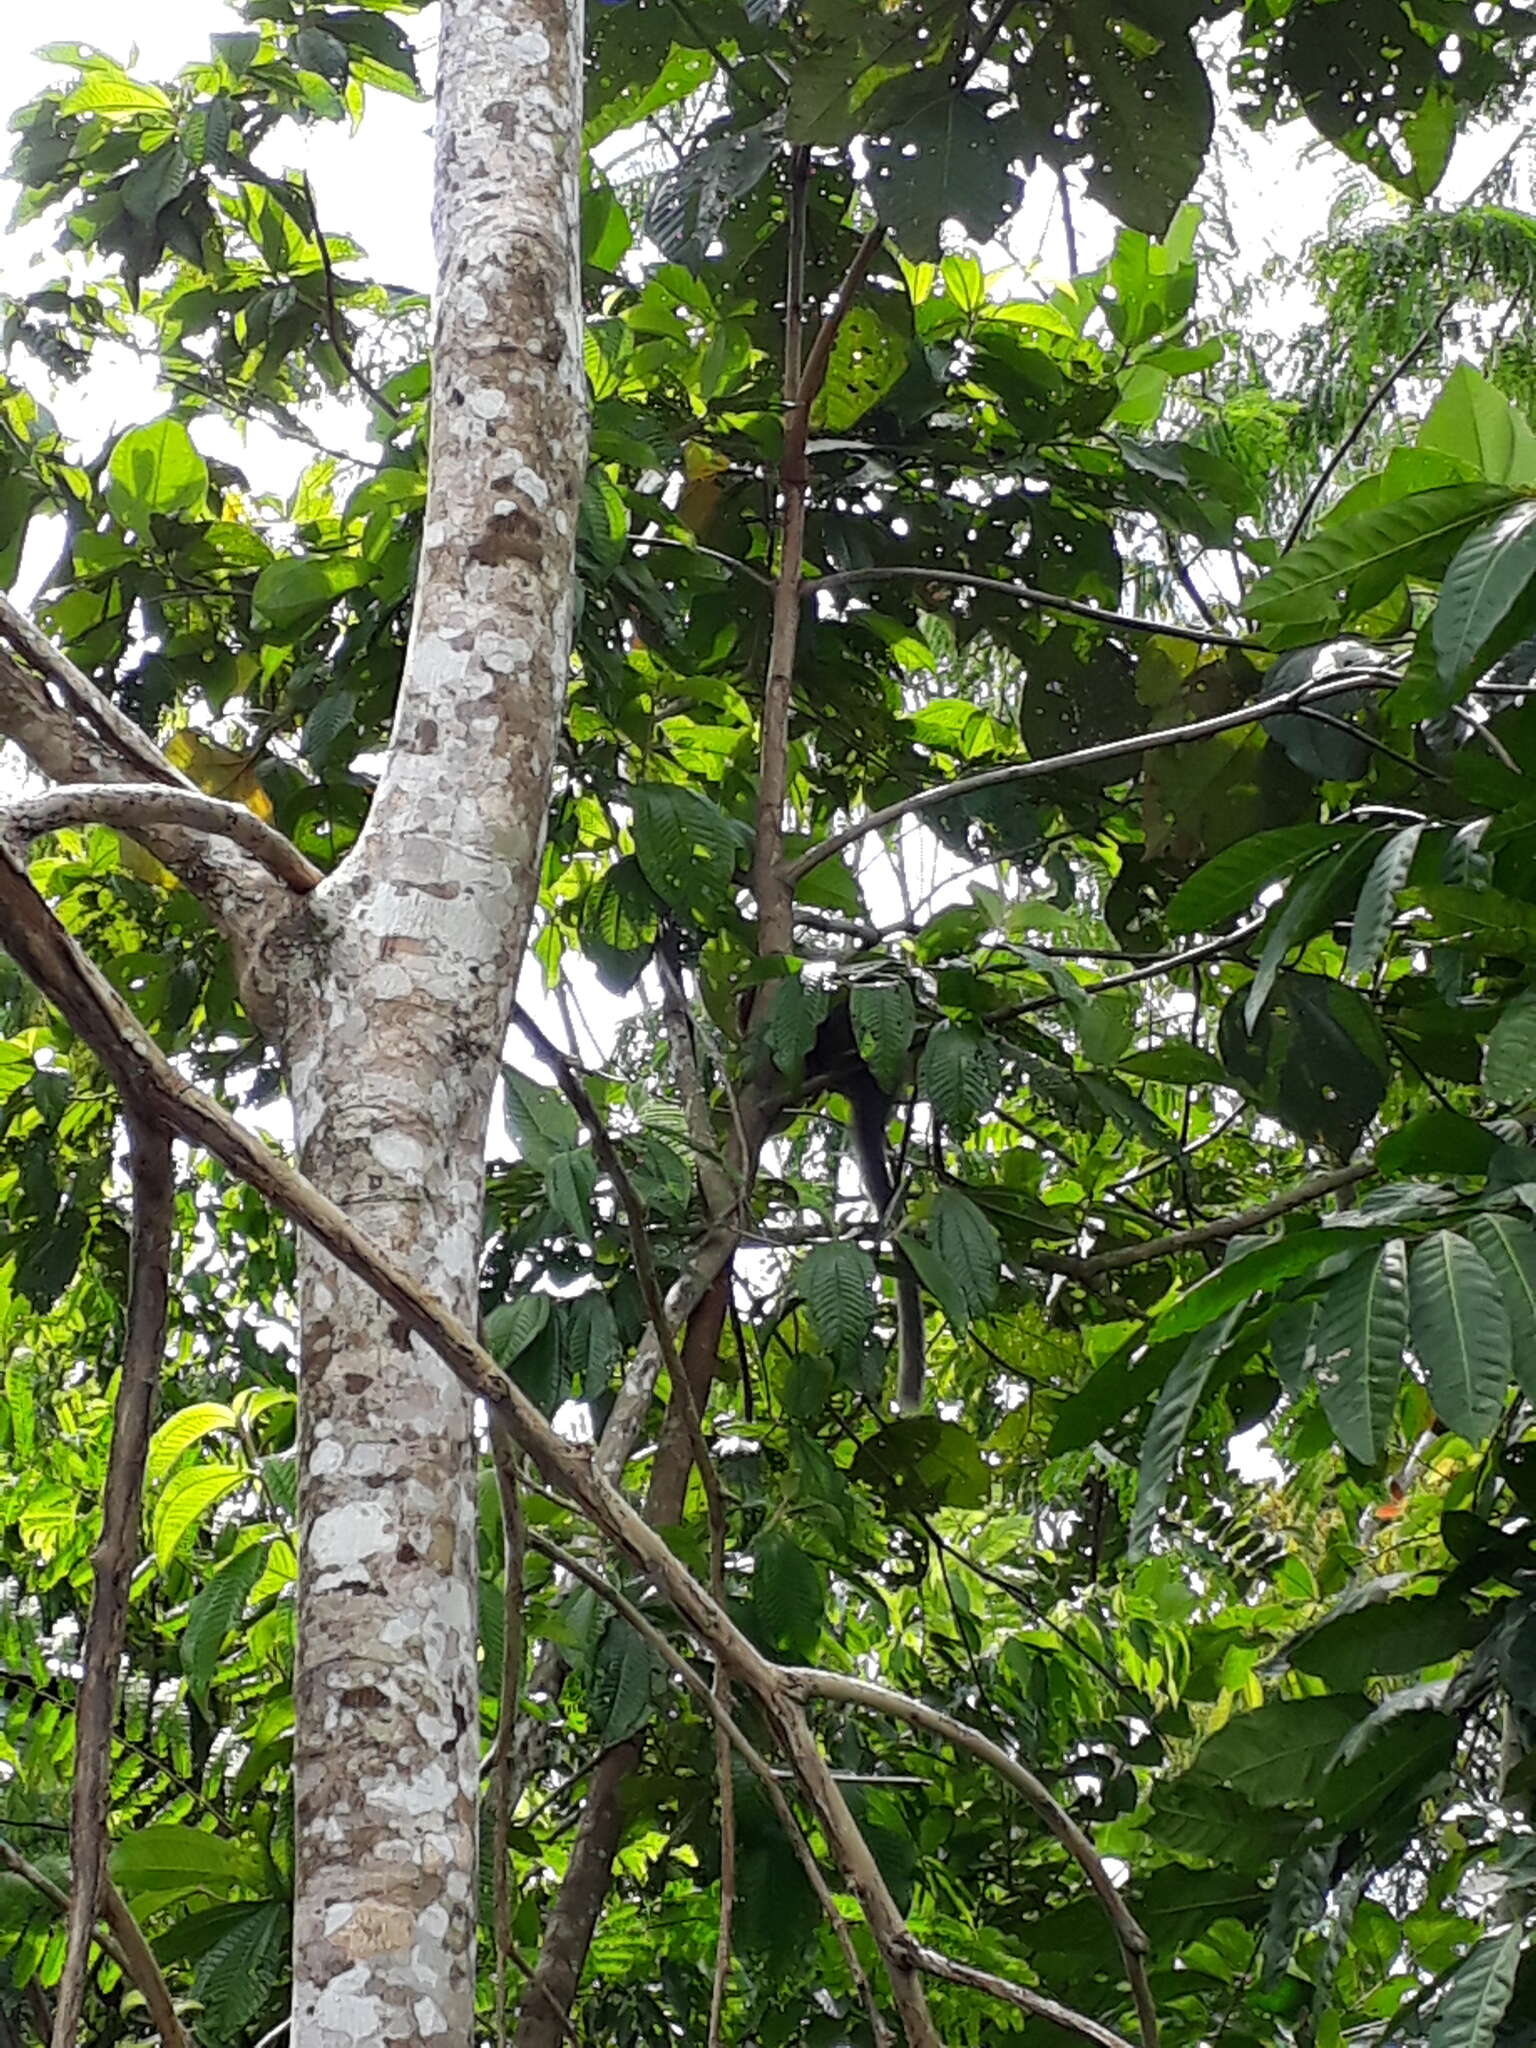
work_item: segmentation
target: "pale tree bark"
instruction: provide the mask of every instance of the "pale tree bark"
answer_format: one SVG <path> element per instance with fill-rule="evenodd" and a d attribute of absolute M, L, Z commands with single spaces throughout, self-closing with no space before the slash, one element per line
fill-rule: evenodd
<path fill-rule="evenodd" d="M 580 0 L 445 0 L 439 57 L 434 226 L 439 268 L 429 493 L 414 625 L 391 746 L 365 831 L 340 871 L 294 904 L 250 972 L 261 1009 L 279 1019 L 303 1171 L 467 1323 L 475 1323 L 485 1124 L 536 887 L 570 644 L 575 523 L 586 451 L 579 297 L 578 183 L 581 59 Z M 478 1721 L 473 1410 L 469 1396 L 368 1288 L 310 1245 L 301 1256 L 300 1595 L 296 1684 L 295 2048 L 468 2048 L 473 2026 Z"/>

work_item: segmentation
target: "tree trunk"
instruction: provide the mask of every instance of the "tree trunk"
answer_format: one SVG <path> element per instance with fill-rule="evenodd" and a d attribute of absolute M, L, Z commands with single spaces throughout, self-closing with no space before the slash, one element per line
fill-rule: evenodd
<path fill-rule="evenodd" d="M 414 626 L 391 747 L 363 835 L 340 871 L 294 907 L 257 971 L 264 1013 L 278 1016 L 303 1170 L 468 1323 L 475 1320 L 486 1117 L 535 893 L 570 643 L 574 533 L 586 452 L 578 261 L 581 0 L 445 0 L 439 56 L 435 225 L 439 267 L 430 481 Z M 308 1246 L 301 1252 L 300 1601 L 296 1678 L 296 1855 L 294 2048 L 468 2048 L 473 2032 L 478 1732 L 473 1413 L 467 1396 L 368 1290 Z"/>

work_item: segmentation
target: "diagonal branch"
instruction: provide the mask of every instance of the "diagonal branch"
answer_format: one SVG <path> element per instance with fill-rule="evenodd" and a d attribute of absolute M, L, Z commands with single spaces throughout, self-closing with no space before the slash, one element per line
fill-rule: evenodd
<path fill-rule="evenodd" d="M 1163 727 L 1052 756 L 1007 763 L 921 791 L 865 815 L 806 850 L 784 870 L 791 888 L 821 863 L 872 832 L 880 830 L 906 816 L 986 789 L 1131 757 L 1142 753 L 1192 742 L 1306 708 L 1308 704 L 1365 689 L 1387 690 L 1397 687 L 1398 676 L 1377 670 L 1333 676 L 1321 683 L 1305 683 L 1255 703 L 1182 725 Z"/>
<path fill-rule="evenodd" d="M 168 761 L 150 737 L 114 703 L 4 595 L 0 593 L 0 640 L 6 643 L 41 675 L 59 689 L 69 707 L 120 760 L 138 769 L 142 778 L 192 789 L 196 786 Z"/>
<path fill-rule="evenodd" d="M 170 1133 L 162 1125 L 146 1123 L 130 1113 L 130 1170 L 133 1188 L 132 1263 L 126 1335 L 103 1500 L 101 1535 L 92 1559 L 94 1590 L 83 1646 L 83 1672 L 76 1698 L 71 1824 L 71 1879 L 65 1963 L 57 1994 L 51 2048 L 75 2048 L 83 2007 L 92 1932 L 97 1919 L 105 1861 L 116 1688 L 125 1632 L 129 1583 L 138 1557 L 143 1480 L 166 1332 L 174 1195 Z"/>
<path fill-rule="evenodd" d="M 898 579 L 999 593 L 1053 614 L 1083 619 L 1108 630 L 1138 633 L 1239 650 L 1266 651 L 1263 641 L 1226 634 L 1213 629 L 1137 617 L 1051 593 L 1020 581 L 914 565 L 855 568 L 829 573 L 807 580 L 805 592 L 825 593 L 867 582 Z"/>
<path fill-rule="evenodd" d="M 167 784 L 83 782 L 70 784 L 8 805 L 0 812 L 0 828 L 25 840 L 66 827 L 101 823 L 139 838 L 165 828 L 182 829 L 230 841 L 257 860 L 274 878 L 299 894 L 315 888 L 324 875 L 280 832 L 242 804 Z"/>

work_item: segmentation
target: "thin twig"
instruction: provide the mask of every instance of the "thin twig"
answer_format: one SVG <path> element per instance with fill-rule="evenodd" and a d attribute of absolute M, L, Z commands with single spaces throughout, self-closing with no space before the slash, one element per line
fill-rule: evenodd
<path fill-rule="evenodd" d="M 631 544 L 634 549 L 648 549 L 656 547 L 672 548 L 717 561 L 769 591 L 775 589 L 774 579 L 751 564 L 727 553 L 698 543 L 660 535 L 643 535 Z"/>
<path fill-rule="evenodd" d="M 353 349 L 344 332 L 337 298 L 336 279 L 325 235 L 320 224 L 311 180 L 306 172 L 299 174 L 310 218 L 311 231 L 318 251 L 322 270 L 328 331 L 334 348 L 346 374 L 368 399 L 398 425 L 402 412 L 374 386 L 357 365 Z"/>
<path fill-rule="evenodd" d="M 1071 1262 L 1074 1270 L 1085 1275 L 1098 1275 L 1164 1259 L 1239 1236 L 1300 1207 L 1305 1207 L 1368 1177 L 1376 1170 L 1371 1159 L 1327 1170 L 1260 1205 L 1228 1217 L 1193 1226 L 1137 1245 L 1129 1245 Z"/>
<path fill-rule="evenodd" d="M 997 5 L 978 33 L 970 56 L 957 64 L 952 81 L 955 90 L 960 91 L 969 85 L 987 58 L 996 40 L 1018 0 L 999 0 Z"/>
<path fill-rule="evenodd" d="M 1406 351 L 1390 365 L 1372 389 L 1358 418 L 1323 467 L 1305 496 L 1282 545 L 1281 554 L 1289 552 L 1303 534 L 1318 503 L 1333 478 L 1398 380 L 1438 334 L 1453 302 L 1448 299 L 1433 320 L 1427 323 Z"/>
<path fill-rule="evenodd" d="M 823 318 L 787 406 L 780 474 L 782 510 L 770 646 L 762 712 L 753 878 L 758 914 L 758 949 L 763 958 L 789 954 L 793 943 L 793 890 L 784 872 L 782 852 L 795 659 L 805 582 L 803 568 L 809 474 L 807 452 L 810 413 L 825 379 L 837 334 L 883 242 L 884 229 L 876 228 L 863 236 L 828 312 Z"/>
<path fill-rule="evenodd" d="M 1095 2048 L 1130 2048 L 1124 2037 L 1096 2021 L 1042 1994 L 940 1953 L 914 1941 L 907 1942 L 906 1953 L 917 1969 L 969 1989 L 979 1991 L 1095 2044 Z"/>
<path fill-rule="evenodd" d="M 1077 993 L 1086 998 L 1171 974 L 1222 955 L 1238 947 L 1263 927 L 1267 919 L 1262 915 L 1246 921 L 1224 936 L 1204 941 L 1187 949 L 1158 957 L 1134 968 L 1081 985 Z M 1076 999 L 1064 991 L 1036 997 L 989 1013 L 989 1021 L 1003 1021 Z"/>
<path fill-rule="evenodd" d="M 1114 611 L 1087 602 L 1060 596 L 1016 580 L 914 565 L 908 566 L 875 566 L 836 571 L 805 580 L 804 592 L 821 594 L 873 581 L 900 579 L 997 593 L 1045 611 L 1086 620 L 1108 630 L 1146 634 L 1238 650 L 1265 651 L 1264 642 L 1174 622 L 1158 621 Z"/>
<path fill-rule="evenodd" d="M 283 834 L 241 803 L 162 783 L 75 783 L 8 804 L 0 812 L 0 829 L 22 841 L 67 827 L 102 824 L 135 836 L 150 828 L 180 828 L 229 840 L 258 861 L 269 873 L 297 893 L 308 893 L 325 877 Z"/>
<path fill-rule="evenodd" d="M 133 1213 L 130 1294 L 108 1469 L 103 1491 L 101 1535 L 92 1556 L 93 1594 L 83 1645 L 83 1669 L 76 1696 L 71 1821 L 71 1881 L 65 1962 L 57 1992 L 51 2048 L 76 2048 L 105 1862 L 117 1680 L 125 1632 L 128 1589 L 138 1559 L 143 1480 L 166 1333 L 174 1196 L 170 1132 L 161 1125 L 147 1123 L 130 1112 L 129 1126 Z"/>
<path fill-rule="evenodd" d="M 1191 742 L 1303 708 L 1308 702 L 1369 688 L 1396 688 L 1397 676 L 1374 672 L 1369 676 L 1332 677 L 1320 684 L 1304 684 L 1263 701 L 1183 725 L 1163 727 L 1058 755 L 1005 764 L 926 789 L 865 815 L 806 850 L 785 871 L 792 887 L 823 862 L 847 846 L 909 814 L 950 802 L 979 790 L 1107 762 L 1150 751 Z"/>

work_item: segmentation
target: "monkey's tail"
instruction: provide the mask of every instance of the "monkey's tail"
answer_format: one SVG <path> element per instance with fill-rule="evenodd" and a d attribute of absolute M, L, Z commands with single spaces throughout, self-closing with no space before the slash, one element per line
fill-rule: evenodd
<path fill-rule="evenodd" d="M 914 1269 L 898 1246 L 895 1250 L 898 1353 L 897 1403 L 901 1414 L 915 1413 L 922 1408 L 925 1377 L 925 1348 L 924 1313 L 920 1288 Z"/>

